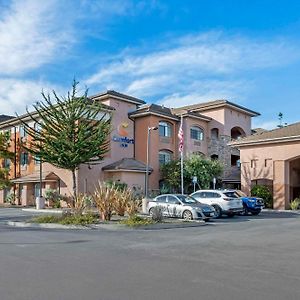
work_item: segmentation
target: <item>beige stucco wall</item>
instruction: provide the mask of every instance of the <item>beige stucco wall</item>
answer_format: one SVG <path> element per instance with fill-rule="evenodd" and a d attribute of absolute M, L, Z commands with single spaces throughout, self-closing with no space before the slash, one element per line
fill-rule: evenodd
<path fill-rule="evenodd" d="M 224 135 L 232 136 L 231 135 L 231 129 L 234 127 L 240 127 L 244 131 L 246 135 L 250 135 L 251 133 L 251 118 L 250 116 L 246 114 L 233 109 L 227 108 L 225 108 L 224 111 L 225 116 L 224 123 Z"/>
<path fill-rule="evenodd" d="M 103 102 L 103 103 L 110 106 L 116 108 L 112 113 L 112 129 L 110 137 L 110 152 L 106 155 L 104 160 L 95 165 L 81 165 L 78 171 L 78 191 L 82 193 L 86 192 L 89 193 L 93 192 L 98 183 L 106 179 L 103 171 L 102 173 L 102 167 L 110 164 L 124 158 L 134 158 L 134 143 L 122 143 L 114 140 L 117 138 L 123 138 L 134 139 L 134 122 L 128 118 L 128 112 L 135 110 L 137 105 L 112 98 L 110 98 Z M 121 143 L 127 146 L 128 147 L 121 147 Z M 126 127 L 123 127 L 122 124 L 125 124 Z"/>
<path fill-rule="evenodd" d="M 291 166 L 293 166 L 292 161 L 300 157 L 300 142 L 274 143 L 248 146 L 240 147 L 241 163 L 241 179 L 242 189 L 249 194 L 251 187 L 251 181 L 263 179 L 273 180 L 274 208 L 281 209 L 289 208 L 289 203 L 292 199 L 292 195 L 290 189 L 290 185 L 296 186 L 299 184 L 296 179 Z"/>

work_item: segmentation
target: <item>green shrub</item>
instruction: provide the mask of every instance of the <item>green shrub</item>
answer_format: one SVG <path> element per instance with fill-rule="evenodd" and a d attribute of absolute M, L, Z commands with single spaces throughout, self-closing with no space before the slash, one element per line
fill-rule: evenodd
<path fill-rule="evenodd" d="M 300 209 L 300 198 L 296 198 L 290 203 L 290 207 L 292 210 L 296 210 Z"/>
<path fill-rule="evenodd" d="M 97 222 L 97 217 L 94 215 L 90 214 L 82 215 L 77 215 L 77 214 L 75 215 L 67 216 L 63 218 L 59 221 L 60 224 L 67 225 L 84 225 L 93 224 Z"/>
<path fill-rule="evenodd" d="M 37 223 L 56 223 L 64 225 L 85 225 L 92 224 L 97 222 L 97 216 L 89 214 L 84 215 L 80 215 L 74 214 L 76 215 L 66 215 L 62 216 L 52 215 L 47 215 L 35 217 L 30 220 L 30 222 Z"/>
<path fill-rule="evenodd" d="M 110 180 L 108 180 L 104 183 L 109 187 L 113 187 L 121 191 L 125 190 L 126 188 L 127 190 L 127 184 L 122 182 Z"/>
<path fill-rule="evenodd" d="M 42 216 L 38 216 L 31 219 L 30 222 L 37 223 L 58 223 L 62 218 L 61 216 L 53 215 L 44 215 Z"/>
<path fill-rule="evenodd" d="M 57 190 L 53 189 L 47 189 L 45 192 L 45 198 L 48 202 L 49 201 L 49 205 L 54 207 L 55 208 L 60 208 L 60 199 L 61 201 L 63 199 L 62 195 L 59 194 Z M 50 202 L 52 202 L 52 206 L 50 203 Z"/>
<path fill-rule="evenodd" d="M 155 223 L 154 221 L 150 219 L 144 218 L 141 217 L 136 215 L 132 215 L 127 219 L 120 221 L 121 224 L 124 224 L 131 227 L 147 225 L 150 225 Z"/>
<path fill-rule="evenodd" d="M 267 186 L 261 185 L 255 185 L 251 190 L 251 196 L 262 198 L 264 201 L 265 207 L 270 208 L 274 207 L 273 206 L 273 199 L 272 194 L 268 188 Z"/>

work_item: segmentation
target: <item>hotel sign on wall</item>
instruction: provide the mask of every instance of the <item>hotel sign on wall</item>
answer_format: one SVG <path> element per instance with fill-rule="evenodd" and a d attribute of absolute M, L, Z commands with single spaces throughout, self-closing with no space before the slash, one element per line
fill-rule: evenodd
<path fill-rule="evenodd" d="M 128 127 L 128 123 L 124 122 L 122 122 L 117 128 L 118 135 L 114 135 L 112 139 L 115 143 L 116 142 L 120 143 L 120 147 L 125 148 L 127 148 L 129 144 L 134 144 L 134 139 L 132 138 L 128 138 L 128 133 L 127 129 Z"/>

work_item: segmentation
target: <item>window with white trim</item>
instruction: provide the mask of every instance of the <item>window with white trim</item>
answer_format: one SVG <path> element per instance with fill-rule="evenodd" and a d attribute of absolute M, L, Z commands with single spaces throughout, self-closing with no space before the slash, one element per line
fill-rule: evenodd
<path fill-rule="evenodd" d="M 172 159 L 172 152 L 168 151 L 159 151 L 159 165 L 163 165 L 170 162 Z"/>
<path fill-rule="evenodd" d="M 197 126 L 192 126 L 190 129 L 190 138 L 196 140 L 200 140 L 201 142 L 204 138 L 204 133 L 203 129 Z"/>
<path fill-rule="evenodd" d="M 159 124 L 159 135 L 162 137 L 171 137 L 172 135 L 172 125 L 170 123 L 162 121 L 160 121 Z"/>

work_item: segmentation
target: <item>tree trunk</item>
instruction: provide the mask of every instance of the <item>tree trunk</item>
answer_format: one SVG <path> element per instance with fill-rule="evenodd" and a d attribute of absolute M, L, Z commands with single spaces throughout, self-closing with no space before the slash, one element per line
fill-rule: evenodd
<path fill-rule="evenodd" d="M 72 171 L 73 187 L 73 205 L 75 205 L 75 203 L 77 196 L 77 184 L 76 175 L 76 171 L 75 169 L 73 170 Z"/>

